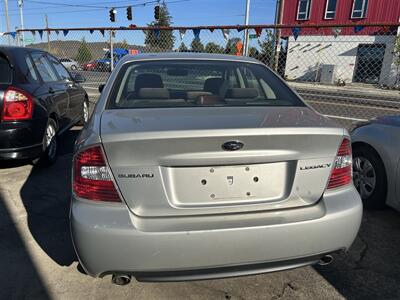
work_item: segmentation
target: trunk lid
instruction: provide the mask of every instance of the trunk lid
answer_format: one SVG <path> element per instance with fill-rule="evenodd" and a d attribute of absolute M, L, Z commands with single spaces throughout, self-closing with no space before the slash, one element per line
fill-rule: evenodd
<path fill-rule="evenodd" d="M 101 137 L 108 162 L 121 194 L 132 212 L 140 216 L 169 216 L 229 213 L 279 209 L 309 205 L 319 200 L 325 190 L 335 156 L 344 134 L 344 130 L 334 123 L 306 107 L 205 107 L 197 108 L 105 110 L 101 122 Z M 228 141 L 240 141 L 244 147 L 237 151 L 227 151 L 222 149 L 222 145 Z"/>

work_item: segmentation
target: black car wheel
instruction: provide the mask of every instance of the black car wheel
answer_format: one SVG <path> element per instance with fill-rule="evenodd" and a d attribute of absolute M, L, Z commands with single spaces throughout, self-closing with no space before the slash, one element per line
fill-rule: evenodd
<path fill-rule="evenodd" d="M 380 209 L 385 207 L 387 191 L 387 183 L 386 172 L 382 160 L 373 148 L 364 145 L 354 147 L 353 152 L 353 164 L 354 184 L 361 197 L 365 207 L 375 209 Z"/>
<path fill-rule="evenodd" d="M 57 127 L 56 123 L 53 119 L 49 119 L 45 132 L 45 134 L 43 140 L 44 152 L 42 157 L 40 161 L 41 164 L 46 165 L 50 165 L 54 163 L 56 161 L 57 157 L 57 147 L 58 149 L 57 140 Z"/>
<path fill-rule="evenodd" d="M 82 105 L 81 119 L 77 125 L 79 126 L 83 126 L 88 122 L 89 118 L 89 103 L 87 99 L 86 98 Z"/>

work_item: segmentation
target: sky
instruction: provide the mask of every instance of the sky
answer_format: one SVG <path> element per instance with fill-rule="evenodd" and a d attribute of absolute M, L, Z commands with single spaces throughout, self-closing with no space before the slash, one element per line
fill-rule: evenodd
<path fill-rule="evenodd" d="M 24 0 L 24 28 L 45 28 L 45 15 L 48 14 L 49 27 L 57 28 L 68 27 L 128 26 L 130 23 L 139 26 L 144 26 L 152 21 L 154 17 L 154 3 L 142 4 L 151 0 L 112 1 L 108 0 L 90 0 L 86 1 L 80 0 Z M 243 24 L 245 11 L 246 0 L 165 0 L 173 20 L 173 24 L 177 26 L 218 25 L 228 25 Z M 272 24 L 274 19 L 276 0 L 250 0 L 250 24 Z M 10 29 L 14 31 L 16 26 L 20 27 L 20 21 L 17 0 L 9 0 Z M 126 20 L 126 8 L 117 8 L 117 22 L 111 23 L 109 19 L 109 8 L 114 7 L 133 5 L 133 21 Z M 0 32 L 6 31 L 6 26 L 4 10 L 5 2 L 1 0 L 0 11 L 1 19 Z"/>

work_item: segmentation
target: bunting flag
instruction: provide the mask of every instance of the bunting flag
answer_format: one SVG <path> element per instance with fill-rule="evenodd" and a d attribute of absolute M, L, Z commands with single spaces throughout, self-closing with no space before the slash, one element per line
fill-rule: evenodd
<path fill-rule="evenodd" d="M 298 38 L 300 34 L 301 30 L 302 29 L 298 27 L 294 27 L 293 29 L 292 27 L 292 33 L 295 40 L 295 42 Z"/>
<path fill-rule="evenodd" d="M 101 29 L 99 30 L 103 37 L 104 37 L 105 33 L 104 29 Z"/>
<path fill-rule="evenodd" d="M 238 27 L 237 30 L 239 32 L 243 31 L 245 29 L 242 27 Z"/>
<path fill-rule="evenodd" d="M 200 29 L 193 29 L 193 32 L 195 39 L 200 39 Z"/>
<path fill-rule="evenodd" d="M 67 36 L 67 35 L 69 32 L 69 30 L 63 30 L 63 35 L 66 36 Z"/>
<path fill-rule="evenodd" d="M 154 29 L 154 34 L 157 39 L 161 38 L 160 37 L 160 29 Z"/>
<path fill-rule="evenodd" d="M 209 30 L 211 33 L 214 32 L 215 29 L 214 28 L 210 28 Z"/>
<path fill-rule="evenodd" d="M 179 33 L 181 41 L 182 41 L 185 35 L 186 31 L 186 29 L 179 29 Z"/>
<path fill-rule="evenodd" d="M 354 27 L 354 32 L 357 33 L 361 31 L 365 28 L 365 26 L 359 25 L 358 25 Z"/>
<path fill-rule="evenodd" d="M 230 31 L 229 29 L 222 29 L 222 32 L 225 40 L 228 40 L 229 39 L 229 35 Z"/>
<path fill-rule="evenodd" d="M 95 32 L 93 31 L 95 30 L 91 29 L 89 30 L 90 34 L 93 34 Z"/>
<path fill-rule="evenodd" d="M 38 30 L 39 35 L 42 40 L 43 34 L 43 30 Z"/>
<path fill-rule="evenodd" d="M 36 34 L 36 31 L 34 30 L 32 30 L 30 31 L 33 36 L 37 35 Z"/>
<path fill-rule="evenodd" d="M 256 33 L 257 37 L 260 37 L 262 33 L 262 28 L 258 27 L 254 28 L 254 29 Z"/>
<path fill-rule="evenodd" d="M 16 34 L 18 33 L 15 32 L 9 32 L 8 34 L 12 36 L 13 40 L 14 39 L 16 38 Z"/>
<path fill-rule="evenodd" d="M 338 27 L 333 27 L 332 30 L 332 32 L 335 38 L 337 38 L 340 34 L 342 30 L 342 28 Z"/>
<path fill-rule="evenodd" d="M 59 30 L 55 30 L 55 32 L 58 36 L 59 34 Z"/>

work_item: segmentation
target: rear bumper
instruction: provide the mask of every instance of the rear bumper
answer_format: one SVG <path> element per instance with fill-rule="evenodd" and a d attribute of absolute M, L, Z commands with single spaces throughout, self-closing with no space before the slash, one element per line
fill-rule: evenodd
<path fill-rule="evenodd" d="M 322 255 L 349 248 L 356 237 L 362 219 L 362 206 L 360 198 L 352 186 L 343 190 L 331 191 L 325 194 L 318 205 L 326 207 L 324 215 L 315 219 L 290 223 L 250 226 L 239 223 L 229 228 L 186 231 L 177 231 L 147 232 L 138 230 L 134 225 L 133 217 L 124 205 L 101 205 L 73 199 L 70 218 L 72 235 L 76 252 L 82 265 L 89 274 L 96 277 L 112 273 L 129 273 L 140 279 L 149 281 L 202 279 L 255 274 L 293 268 L 315 263 Z M 270 213 L 278 220 L 275 211 Z"/>
<path fill-rule="evenodd" d="M 34 158 L 40 156 L 43 150 L 42 142 L 47 122 L 47 118 L 42 118 L 40 119 L 35 119 L 26 121 L 12 122 L 0 122 L 0 159 L 17 159 Z"/>

